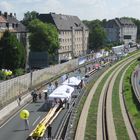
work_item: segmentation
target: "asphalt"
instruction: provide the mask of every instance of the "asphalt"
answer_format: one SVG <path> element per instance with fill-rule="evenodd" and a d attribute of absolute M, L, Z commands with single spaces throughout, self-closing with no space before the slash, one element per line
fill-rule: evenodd
<path fill-rule="evenodd" d="M 25 130 L 25 121 L 20 119 L 19 115 L 20 111 L 20 110 L 13 114 L 12 115 L 11 117 L 4 125 L 0 126 L 0 140 L 26 140 L 29 135 L 39 122 L 46 116 L 47 112 L 48 111 L 44 108 L 45 104 L 44 98 L 42 96 L 42 100 L 38 100 L 38 102 L 36 103 L 31 103 L 31 102 L 24 106 L 21 110 L 23 109 L 27 109 L 28 110 L 30 114 L 29 121 L 29 125 L 30 129 L 29 130 Z M 66 110 L 65 109 L 61 111 L 61 112 L 56 119 L 52 124 L 52 135 L 53 137 L 56 133 L 59 126 L 64 115 Z M 78 71 L 75 71 L 75 73 L 72 73 L 68 76 L 75 76 L 79 74 Z M 82 73 L 80 75 L 81 77 L 84 76 L 84 69 L 82 69 Z M 59 84 L 61 83 L 61 79 L 58 80 Z"/>

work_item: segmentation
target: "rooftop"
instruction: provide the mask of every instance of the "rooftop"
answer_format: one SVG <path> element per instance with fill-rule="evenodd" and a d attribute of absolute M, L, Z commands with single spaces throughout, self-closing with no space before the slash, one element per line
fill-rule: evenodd
<path fill-rule="evenodd" d="M 39 15 L 39 19 L 40 19 L 44 22 L 52 23 L 55 24 L 58 30 L 71 30 L 73 28 L 76 30 L 82 30 L 80 29 L 85 28 L 87 31 L 88 29 L 81 21 L 77 16 L 66 15 L 51 13 L 47 14 L 41 14 Z"/>

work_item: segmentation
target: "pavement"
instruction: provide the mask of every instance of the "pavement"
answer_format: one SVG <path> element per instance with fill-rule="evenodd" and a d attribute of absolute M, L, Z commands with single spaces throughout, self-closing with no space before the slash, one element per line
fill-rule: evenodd
<path fill-rule="evenodd" d="M 0 121 L 2 124 L 0 127 L 0 140 L 26 140 L 29 135 L 39 122 L 47 115 L 47 110 L 43 107 L 46 106 L 45 101 L 43 96 L 42 99 L 35 103 L 31 102 L 31 94 L 29 93 L 22 97 L 21 105 L 19 107 L 17 100 L 16 100 L 1 110 L 0 111 Z M 25 121 L 20 119 L 19 115 L 21 110 L 24 110 L 22 109 L 26 109 L 28 110 L 30 114 L 29 119 L 29 125 L 30 129 L 29 130 L 25 130 Z M 64 108 L 52 125 L 52 135 L 54 136 L 61 121 L 62 120 L 66 110 Z M 70 73 L 69 76 L 75 76 L 79 74 L 77 70 L 73 73 Z M 84 74 L 84 68 L 83 67 L 81 74 L 81 78 Z M 61 78 L 59 78 L 58 81 L 59 85 L 61 82 Z"/>

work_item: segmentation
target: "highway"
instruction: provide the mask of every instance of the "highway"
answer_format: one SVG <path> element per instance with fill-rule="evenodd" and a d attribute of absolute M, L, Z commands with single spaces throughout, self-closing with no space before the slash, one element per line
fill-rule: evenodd
<path fill-rule="evenodd" d="M 0 140 L 8 140 L 10 137 L 10 140 L 25 140 L 30 133 L 32 129 L 33 130 L 39 121 L 45 116 L 46 112 L 47 111 L 43 110 L 43 107 L 44 101 L 42 100 L 37 103 L 32 103 L 28 104 L 25 108 L 26 109 L 30 112 L 29 122 L 30 130 L 26 130 L 25 132 L 25 124 L 24 120 L 21 120 L 19 116 L 19 113 L 15 114 L 15 116 L 8 122 L 2 127 L 0 129 Z"/>
<path fill-rule="evenodd" d="M 30 103 L 25 106 L 24 109 L 27 109 L 30 113 L 29 121 L 29 125 L 30 129 L 29 130 L 25 130 L 25 124 L 24 120 L 21 120 L 19 116 L 20 111 L 13 115 L 10 120 L 8 120 L 5 124 L 0 127 L 0 140 L 26 140 L 29 135 L 31 132 L 36 126 L 45 116 L 47 113 L 44 97 L 42 97 L 42 99 L 35 103 Z M 66 109 L 64 109 L 59 115 L 55 121 L 53 122 L 52 127 L 52 136 L 54 136 L 56 132 L 60 122 L 63 117 L 62 117 L 66 111 Z M 74 76 L 78 75 L 78 71 L 73 72 L 75 73 L 70 73 L 69 76 Z M 82 70 L 80 75 L 81 77 L 84 76 L 84 68 L 80 69 Z M 59 78 L 58 80 L 60 85 L 60 83 L 61 79 Z M 22 107 L 21 111 L 23 109 Z"/>

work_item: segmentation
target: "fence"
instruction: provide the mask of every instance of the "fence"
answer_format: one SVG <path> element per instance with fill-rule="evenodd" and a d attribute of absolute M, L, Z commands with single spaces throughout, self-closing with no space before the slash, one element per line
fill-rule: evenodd
<path fill-rule="evenodd" d="M 16 99 L 17 97 L 20 93 L 24 93 L 28 91 L 31 87 L 35 87 L 35 86 L 40 84 L 50 79 L 51 78 L 56 76 L 62 73 L 64 73 L 73 69 L 78 66 L 78 61 L 79 60 L 75 59 L 68 62 L 61 64 L 56 65 L 51 67 L 40 70 L 34 71 L 24 75 L 8 80 L 0 83 L 0 108 L 4 107 L 6 104 Z"/>

